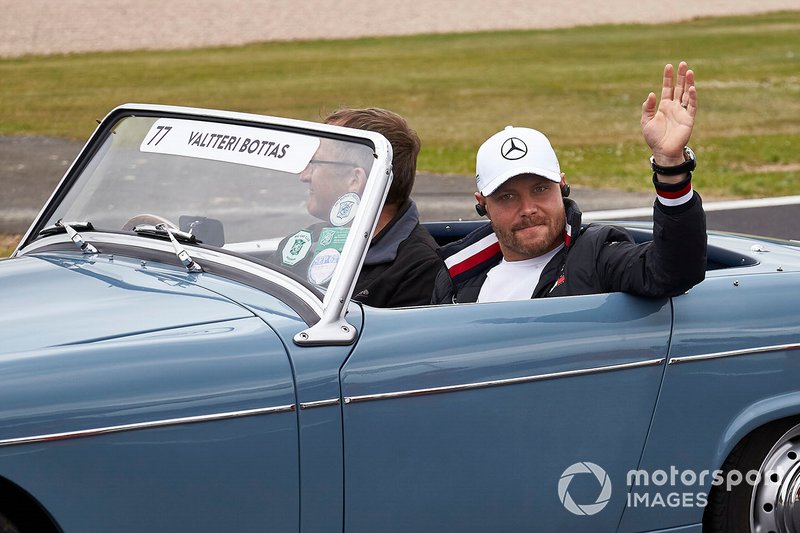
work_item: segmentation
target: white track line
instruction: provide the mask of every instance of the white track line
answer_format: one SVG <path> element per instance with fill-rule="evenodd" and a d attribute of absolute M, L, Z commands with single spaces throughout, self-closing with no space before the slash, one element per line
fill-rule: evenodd
<path fill-rule="evenodd" d="M 792 196 L 758 199 L 725 201 L 705 203 L 703 205 L 705 212 L 768 207 L 792 205 L 800 204 L 800 195 Z M 590 220 L 604 220 L 648 217 L 652 216 L 652 207 L 644 207 L 640 208 L 633 208 L 612 210 L 592 211 L 583 214 L 582 219 L 587 221 Z"/>

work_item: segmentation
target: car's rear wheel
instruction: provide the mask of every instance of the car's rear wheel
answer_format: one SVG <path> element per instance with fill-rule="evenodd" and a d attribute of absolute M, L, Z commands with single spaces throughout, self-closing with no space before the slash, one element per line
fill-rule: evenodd
<path fill-rule="evenodd" d="M 703 531 L 736 533 L 741 532 L 778 533 L 800 532 L 800 426 L 797 419 L 785 419 L 760 429 L 749 435 L 736 446 L 722 467 L 724 480 L 738 479 L 742 482 L 729 488 L 724 484 L 712 488 L 703 524 Z M 754 486 L 746 481 L 750 471 L 759 471 L 759 480 Z"/>
<path fill-rule="evenodd" d="M 800 532 L 800 425 L 796 425 L 781 437 L 767 454 L 761 468 L 762 479 L 753 492 L 751 500 L 752 519 L 751 528 L 755 531 Z"/>
<path fill-rule="evenodd" d="M 19 529 L 18 529 L 0 512 L 0 533 L 21 533 Z"/>

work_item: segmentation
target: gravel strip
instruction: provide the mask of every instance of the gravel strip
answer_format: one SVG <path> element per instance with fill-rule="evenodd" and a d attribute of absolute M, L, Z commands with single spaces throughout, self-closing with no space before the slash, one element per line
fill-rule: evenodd
<path fill-rule="evenodd" d="M 414 0 L 403 2 L 392 0 L 355 1 L 351 0 L 300 0 L 293 2 L 270 0 L 0 0 L 0 57 L 112 50 L 187 48 L 280 40 L 315 39 L 512 29 L 550 28 L 611 23 L 663 22 L 685 20 L 702 16 L 745 14 L 800 8 L 797 0 L 606 0 L 564 0 L 557 2 L 537 0 Z"/>

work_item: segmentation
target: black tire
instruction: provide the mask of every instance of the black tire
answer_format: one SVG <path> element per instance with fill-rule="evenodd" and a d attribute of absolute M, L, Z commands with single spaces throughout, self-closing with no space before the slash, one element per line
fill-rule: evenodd
<path fill-rule="evenodd" d="M 773 532 L 800 531 L 800 524 L 793 524 L 789 507 L 779 504 L 778 495 L 800 482 L 800 418 L 779 420 L 751 433 L 736 445 L 721 468 L 724 478 L 728 480 L 728 473 L 735 470 L 744 477 L 749 471 L 754 470 L 760 472 L 760 481 L 755 487 L 744 481 L 728 490 L 724 484 L 712 487 L 703 519 L 703 531 L 715 533 L 751 533 L 751 519 L 763 533 Z"/>
<path fill-rule="evenodd" d="M 0 533 L 21 533 L 19 529 L 18 529 L 0 512 Z"/>

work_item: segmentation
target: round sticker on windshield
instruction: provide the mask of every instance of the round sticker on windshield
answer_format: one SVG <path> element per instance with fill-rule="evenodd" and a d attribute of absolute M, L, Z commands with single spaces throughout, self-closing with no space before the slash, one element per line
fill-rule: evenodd
<path fill-rule="evenodd" d="M 343 195 L 334 203 L 330 213 L 330 221 L 333 226 L 344 226 L 353 220 L 356 214 L 360 199 L 357 193 L 350 192 Z"/>
<path fill-rule="evenodd" d="M 323 285 L 329 282 L 332 277 L 340 258 L 340 252 L 332 248 L 326 248 L 316 255 L 311 262 L 308 269 L 308 278 L 311 283 L 318 285 Z"/>

